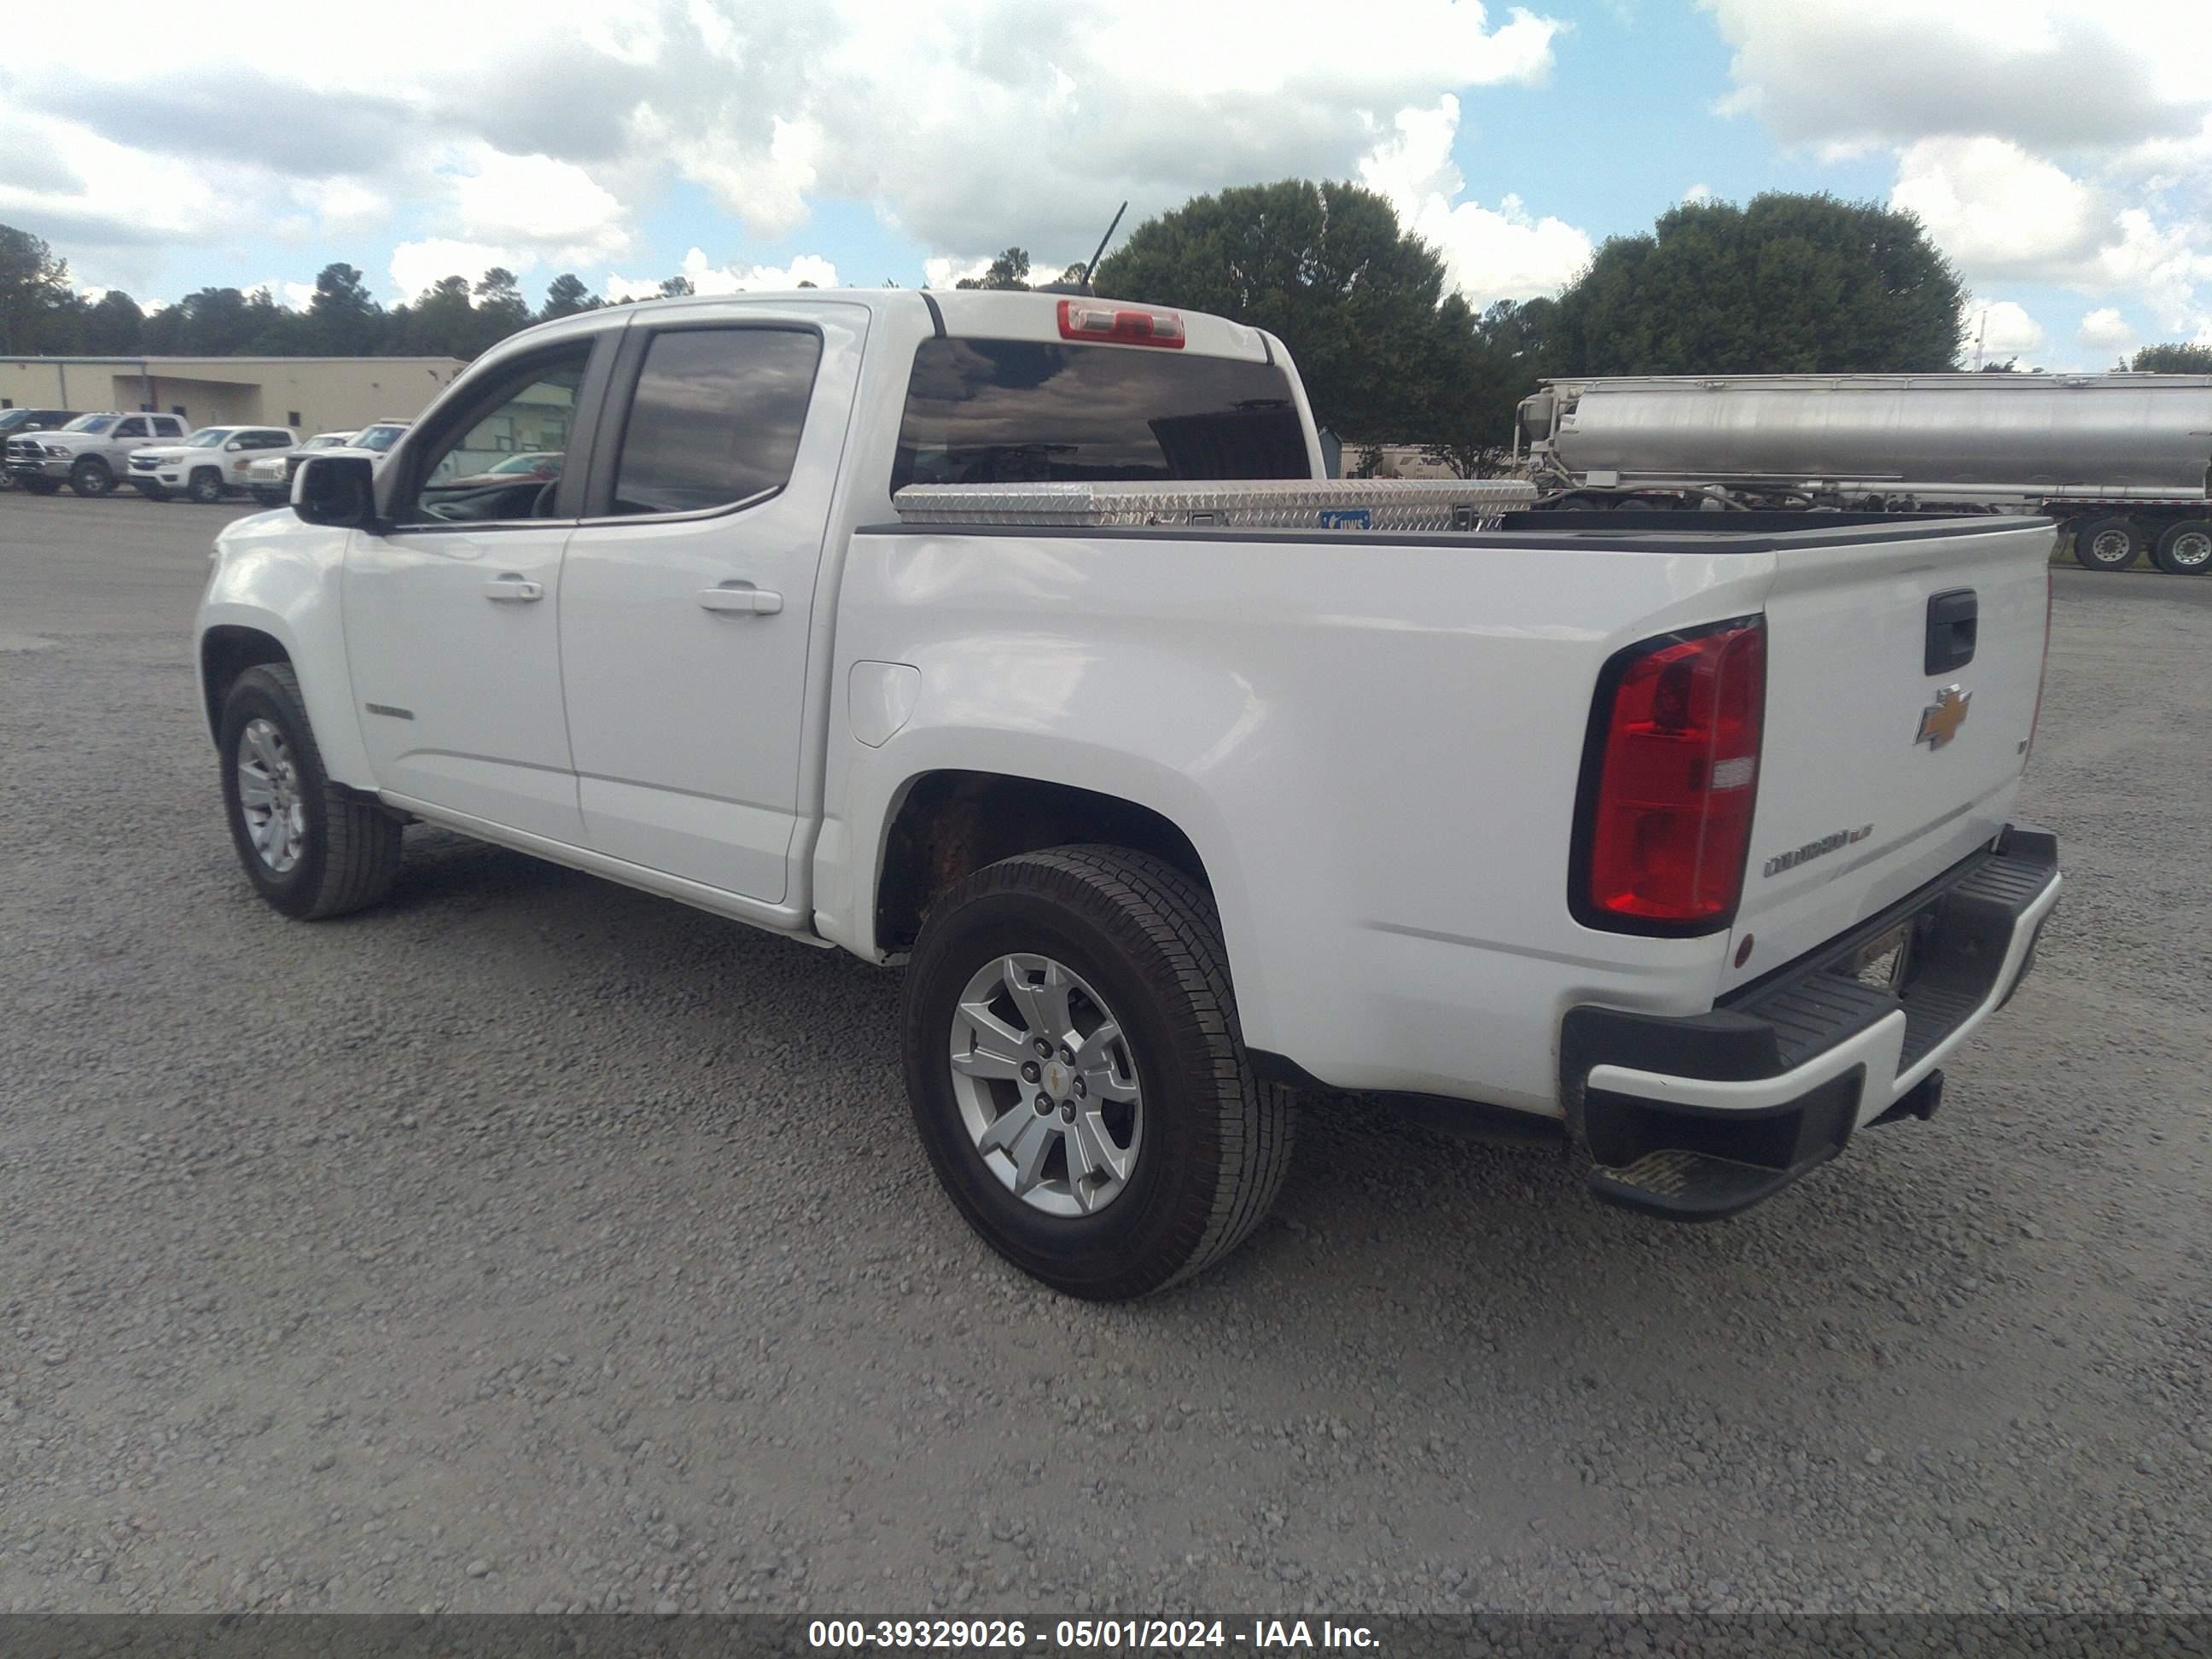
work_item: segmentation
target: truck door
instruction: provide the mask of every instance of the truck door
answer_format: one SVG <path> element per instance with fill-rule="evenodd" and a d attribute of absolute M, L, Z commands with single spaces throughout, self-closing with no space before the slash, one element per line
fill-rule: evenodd
<path fill-rule="evenodd" d="M 799 815 L 799 775 L 810 652 L 818 646 L 812 605 L 868 318 L 865 308 L 830 302 L 793 309 L 687 307 L 660 322 L 641 318 L 629 331 L 587 489 L 586 516 L 568 546 L 561 623 L 563 684 L 588 847 L 617 859 L 772 904 L 787 899 L 787 860 Z"/>
<path fill-rule="evenodd" d="M 562 483 L 490 472 L 504 456 L 520 449 L 567 453 L 580 409 L 589 411 L 620 331 L 597 335 L 601 366 L 592 374 L 593 339 L 573 339 L 531 355 L 491 376 L 477 394 L 433 415 L 395 457 L 387 534 L 356 533 L 347 551 L 343 583 L 344 631 L 363 738 L 381 787 L 407 799 L 572 846 L 583 840 L 562 697 L 558 630 L 563 548 L 572 535 L 577 507 Z"/>

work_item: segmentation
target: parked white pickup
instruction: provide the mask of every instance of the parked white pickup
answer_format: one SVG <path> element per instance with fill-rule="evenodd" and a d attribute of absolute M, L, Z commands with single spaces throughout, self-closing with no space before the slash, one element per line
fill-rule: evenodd
<path fill-rule="evenodd" d="M 279 910 L 312 919 L 373 904 L 399 877 L 403 824 L 421 818 L 875 962 L 906 963 L 897 1042 L 915 1120 L 945 1188 L 991 1245 L 1047 1282 L 1087 1297 L 1138 1295 L 1202 1267 L 1251 1231 L 1282 1179 L 1298 1095 L 1369 1091 L 1455 1127 L 1547 1134 L 1585 1155 L 1600 1196 L 1662 1215 L 1725 1215 L 1802 1176 L 1868 1124 L 1931 1109 L 1946 1055 L 2013 991 L 2059 891 L 2054 840 L 2008 817 L 2039 712 L 2051 525 L 2009 518 L 1777 526 L 1761 514 L 1680 516 L 1658 529 L 1562 530 L 1509 507 L 1515 487 L 1468 486 L 1425 528 L 1449 486 L 1329 483 L 1304 392 L 1279 341 L 1225 320 L 1079 296 L 805 291 L 646 303 L 543 325 L 486 353 L 374 468 L 362 457 L 309 459 L 289 513 L 242 520 L 222 534 L 197 625 L 201 684 L 230 826 L 247 877 Z"/>

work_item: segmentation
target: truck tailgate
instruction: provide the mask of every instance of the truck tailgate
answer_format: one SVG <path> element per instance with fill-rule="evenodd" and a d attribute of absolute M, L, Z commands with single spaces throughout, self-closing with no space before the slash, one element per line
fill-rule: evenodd
<path fill-rule="evenodd" d="M 1771 971 L 1893 903 L 1990 841 L 2003 825 L 2021 773 L 2036 708 L 2047 634 L 2050 556 L 2057 532 L 2046 520 L 1962 521 L 1954 533 L 1866 532 L 1848 544 L 1784 545 L 1765 606 L 1767 681 L 1763 748 L 1751 845 L 1723 990 Z"/>

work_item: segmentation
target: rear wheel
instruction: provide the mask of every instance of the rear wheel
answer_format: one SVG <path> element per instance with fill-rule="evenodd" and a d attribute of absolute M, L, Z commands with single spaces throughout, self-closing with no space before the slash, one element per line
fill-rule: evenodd
<path fill-rule="evenodd" d="M 71 471 L 69 481 L 72 491 L 79 496 L 95 498 L 109 495 L 114 485 L 113 476 L 106 463 L 98 457 L 86 457 L 76 463 Z"/>
<path fill-rule="evenodd" d="M 188 481 L 187 494 L 194 502 L 204 505 L 220 502 L 223 497 L 224 489 L 221 474 L 212 468 L 202 468 L 194 471 Z"/>
<path fill-rule="evenodd" d="M 403 830 L 397 817 L 332 786 L 325 771 L 293 669 L 287 663 L 252 667 L 240 675 L 224 701 L 218 745 L 226 814 L 238 854 L 250 880 L 270 905 L 295 919 L 314 920 L 347 914 L 381 901 L 398 878 Z"/>
<path fill-rule="evenodd" d="M 2170 574 L 2197 574 L 2212 566 L 2212 520 L 2179 521 L 2167 526 L 2160 536 L 2151 556 L 2158 568 Z"/>
<path fill-rule="evenodd" d="M 2084 521 L 2076 530 L 2073 553 L 2078 563 L 2093 570 L 2116 571 L 2130 568 L 2142 552 L 2144 539 L 2142 531 L 2132 520 L 2114 516 Z"/>
<path fill-rule="evenodd" d="M 59 480 L 40 476 L 35 476 L 22 479 L 23 487 L 32 494 L 45 496 L 50 496 L 58 493 L 60 487 Z"/>
<path fill-rule="evenodd" d="M 1069 1295 L 1103 1300 L 1139 1297 L 1202 1270 L 1240 1243 L 1268 1210 L 1290 1160 L 1293 1109 L 1287 1093 L 1255 1079 L 1245 1058 L 1214 907 L 1204 887 L 1158 858 L 1121 849 L 1085 845 L 1021 855 L 975 872 L 932 908 L 902 986 L 902 1057 L 914 1117 L 940 1182 L 972 1226 L 1006 1259 Z"/>

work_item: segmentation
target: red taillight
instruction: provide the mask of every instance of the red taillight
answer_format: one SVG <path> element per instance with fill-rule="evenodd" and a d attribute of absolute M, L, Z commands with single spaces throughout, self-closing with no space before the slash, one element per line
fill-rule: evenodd
<path fill-rule="evenodd" d="M 1062 299 L 1058 307 L 1060 332 L 1062 338 L 1182 349 L 1185 344 L 1184 325 L 1179 313 L 1118 307 L 1109 302 Z"/>
<path fill-rule="evenodd" d="M 2045 684 L 2051 626 L 2055 579 L 2050 568 L 2046 566 L 2046 604 L 2042 656 L 2039 670 L 2038 687 L 2029 734 L 2022 753 L 2023 769 L 2032 754 L 2033 746 L 2039 723 L 2040 710 Z"/>
<path fill-rule="evenodd" d="M 1664 932 L 1707 932 L 1728 925 L 1740 897 L 1756 791 L 1765 689 L 1764 622 L 1752 617 L 1687 637 L 1674 635 L 1622 653 L 1601 683 L 1591 735 L 1596 769 L 1584 793 L 1574 894 L 1578 917 L 1593 926 Z"/>

